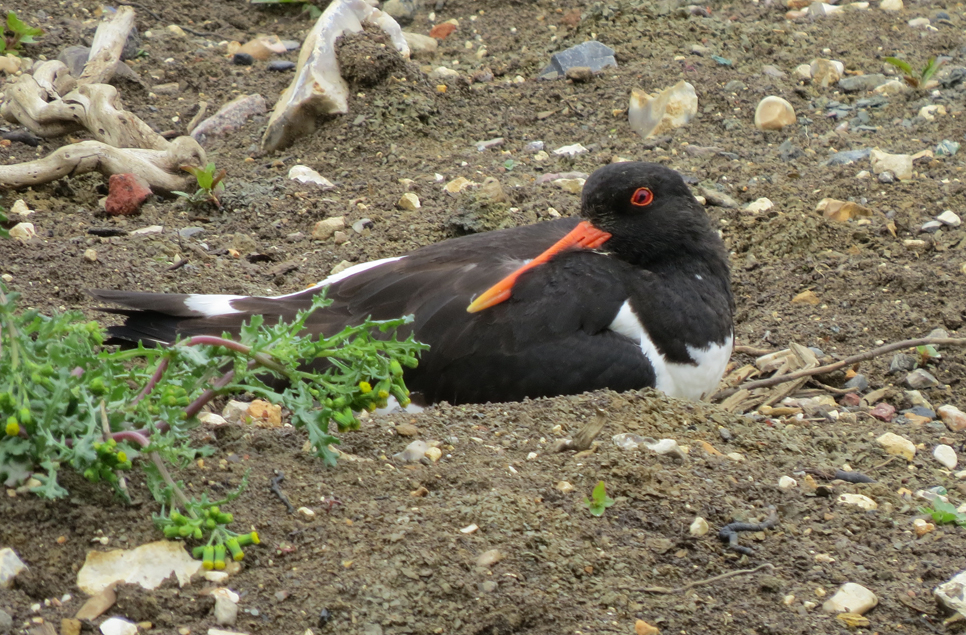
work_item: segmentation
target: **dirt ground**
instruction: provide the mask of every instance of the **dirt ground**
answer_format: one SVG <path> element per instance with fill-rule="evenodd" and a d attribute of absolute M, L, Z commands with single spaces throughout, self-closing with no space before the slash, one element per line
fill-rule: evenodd
<path fill-rule="evenodd" d="M 70 178 L 28 191 L 0 193 L 4 209 L 23 197 L 39 235 L 27 244 L 0 241 L 0 269 L 29 306 L 99 315 L 85 288 L 265 294 L 291 293 L 326 276 L 334 266 L 396 255 L 465 231 L 472 203 L 446 195 L 440 185 L 457 177 L 498 179 L 513 205 L 490 224 L 512 226 L 578 213 L 579 197 L 536 178 L 555 172 L 591 172 L 616 156 L 669 164 L 698 186 L 727 194 L 741 205 L 767 196 L 775 208 L 761 214 L 708 206 L 732 253 L 737 344 L 772 351 L 797 342 L 838 358 L 943 328 L 956 337 L 966 314 L 964 228 L 920 234 L 920 225 L 946 210 L 966 213 L 962 155 L 917 159 L 914 179 L 891 183 L 856 176 L 871 164 L 824 165 L 832 152 L 875 147 L 910 155 L 965 136 L 962 86 L 964 6 L 940 0 L 910 4 L 898 14 L 871 9 L 812 21 L 786 22 L 786 6 L 769 1 L 711 5 L 699 16 L 675 1 L 449 0 L 420 7 L 406 30 L 426 34 L 432 25 L 455 17 L 460 25 L 433 57 L 389 62 L 387 74 L 372 73 L 365 57 L 389 58 L 376 41 L 356 37 L 342 53 L 353 84 L 348 114 L 323 120 L 315 133 L 272 156 L 256 153 L 267 116 L 206 144 L 209 159 L 228 172 L 223 210 L 187 208 L 179 199 L 154 199 L 135 217 L 111 218 L 98 208 L 107 183 L 99 174 Z M 599 393 L 520 403 L 438 408 L 366 421 L 361 430 L 343 435 L 343 449 L 354 457 L 329 470 L 303 451 L 304 438 L 291 428 L 199 430 L 197 442 L 214 446 L 215 455 L 179 475 L 196 490 L 227 491 L 251 468 L 251 489 L 231 507 L 239 525 L 256 527 L 264 540 L 227 584 L 242 596 L 236 630 L 251 633 L 480 634 L 632 633 L 639 618 L 668 633 L 823 634 L 849 630 L 820 606 L 844 582 L 858 582 L 879 596 L 864 633 L 962 633 L 962 625 L 944 626 L 931 589 L 966 567 L 964 530 L 946 525 L 918 538 L 912 524 L 922 503 L 908 493 L 941 485 L 958 506 L 966 496 L 966 485 L 931 457 L 941 441 L 964 453 L 964 437 L 940 423 L 881 422 L 854 406 L 855 420 L 742 415 L 644 393 Z M 133 82 L 117 82 L 125 106 L 158 130 L 182 132 L 202 99 L 217 106 L 241 94 L 261 93 L 271 105 L 292 75 L 229 63 L 223 42 L 269 33 L 300 42 L 312 23 L 297 5 L 249 5 L 237 0 L 134 3 L 144 54 L 129 63 L 148 86 L 179 81 L 176 95 L 155 94 Z M 141 483 L 133 482 L 136 503 L 126 507 L 105 491 L 74 478 L 71 499 L 50 503 L 22 494 L 0 497 L 0 546 L 13 547 L 30 568 L 0 598 L 16 634 L 73 616 L 83 599 L 75 578 L 88 550 L 132 547 L 158 538 L 149 516 L 157 509 Z M 869 105 L 872 96 L 799 82 L 791 71 L 819 56 L 843 61 L 847 72 L 881 73 L 887 54 L 921 65 L 935 54 L 952 57 L 938 92 L 908 92 Z M 205 582 L 146 591 L 124 586 L 110 614 L 152 623 L 151 633 L 204 633 L 215 624 Z M 66 46 L 90 42 L 101 5 L 92 1 L 10 0 L 3 5 L 47 33 L 28 53 L 52 59 Z M 695 86 L 700 113 L 689 126 L 645 142 L 630 129 L 625 111 L 631 87 L 657 91 L 684 78 Z M 553 53 L 594 37 L 615 49 L 618 63 L 585 83 L 535 79 Z M 949 348 L 929 368 L 942 385 L 922 391 L 931 404 L 965 406 L 963 352 Z M 795 107 L 800 123 L 781 132 L 760 132 L 752 125 L 755 106 L 766 94 L 784 97 Z M 573 436 L 598 408 L 609 413 L 595 453 L 549 453 L 553 440 Z M 439 462 L 401 466 L 390 458 L 409 443 L 395 428 L 406 422 L 444 450 Z M 675 440 L 690 451 L 685 459 L 619 449 L 610 438 L 619 431 Z M 907 409 L 902 374 L 889 374 L 889 355 L 861 364 L 872 390 L 892 386 L 880 399 Z M 340 245 L 311 239 L 314 223 L 331 216 L 371 220 L 371 228 Z M 868 222 L 832 223 L 813 209 L 825 197 L 859 202 L 875 212 Z M 764 520 L 776 512 L 776 528 L 740 535 L 751 555 L 728 550 L 715 535 L 727 522 Z M 805 488 L 803 470 L 833 471 L 846 466 L 875 478 L 872 484 L 821 481 L 819 490 Z M 4 147 L 1 160 L 11 164 L 39 157 L 80 137 Z M 874 440 L 886 431 L 901 434 L 920 446 L 914 460 L 890 459 Z M 323 192 L 285 177 L 297 163 L 311 166 L 338 186 Z M 617 503 L 597 519 L 581 503 L 600 479 Z M 316 510 L 314 521 L 291 515 L 267 487 L 276 469 L 292 505 Z M 646 592 L 647 587 L 673 587 L 764 564 L 771 567 L 671 593 Z M 98 237 L 91 230 L 164 225 L 163 235 Z M 839 493 L 864 493 L 879 504 L 871 513 L 835 503 Z M 442 64 L 461 72 L 441 93 L 427 72 Z M 423 207 L 405 212 L 395 205 L 407 188 L 408 178 Z M 590 150 L 577 158 L 557 157 L 552 150 L 576 142 Z M 688 529 L 696 515 L 707 519 L 712 532 L 695 538 Z M 524 147 L 539 139 L 551 158 L 540 163 Z M 946 107 L 932 122 L 916 115 L 928 103 Z M 503 136 L 502 147 L 479 152 L 477 142 Z M 476 559 L 495 548 L 503 559 L 484 567 Z M 907 26 L 915 17 L 929 17 L 937 31 Z M 165 28 L 174 23 L 202 34 L 181 36 Z M 779 489 L 781 476 L 795 476 L 800 487 Z M 809 289 L 818 304 L 790 302 Z M 231 258 L 228 248 L 259 257 Z M 855 117 L 851 131 L 834 129 Z M 738 367 L 754 359 L 737 353 Z"/>

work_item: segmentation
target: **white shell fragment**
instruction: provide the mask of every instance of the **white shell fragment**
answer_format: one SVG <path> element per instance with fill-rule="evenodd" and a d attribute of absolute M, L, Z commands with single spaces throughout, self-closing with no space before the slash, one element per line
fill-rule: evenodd
<path fill-rule="evenodd" d="M 139 585 L 146 589 L 155 589 L 173 573 L 181 586 L 185 586 L 201 569 L 202 564 L 200 560 L 195 560 L 185 549 L 183 543 L 163 540 L 142 545 L 132 550 L 113 550 L 108 552 L 92 551 L 88 552 L 85 562 L 78 574 L 77 585 L 81 590 L 90 595 L 95 595 L 108 586 L 118 581 Z"/>
<path fill-rule="evenodd" d="M 673 86 L 653 95 L 637 89 L 632 89 L 628 110 L 630 127 L 644 138 L 665 133 L 671 130 L 687 125 L 697 113 L 698 105 L 697 95 L 693 86 L 682 80 Z"/>
<path fill-rule="evenodd" d="M 336 187 L 333 183 L 321 175 L 315 170 L 304 165 L 295 165 L 289 170 L 288 175 L 289 179 L 298 181 L 302 183 L 313 183 L 325 189 L 331 189 Z"/>
<path fill-rule="evenodd" d="M 399 25 L 387 14 L 375 8 L 364 0 L 336 0 L 327 7 L 305 39 L 299 57 L 295 78 L 279 99 L 269 121 L 260 145 L 263 151 L 273 151 L 291 144 L 297 137 L 311 132 L 314 128 L 315 118 L 323 114 L 345 114 L 348 110 L 348 85 L 341 76 L 335 54 L 335 41 L 345 32 L 361 32 L 363 23 L 369 23 L 385 31 L 398 51 L 405 57 L 409 58 L 409 47 Z"/>

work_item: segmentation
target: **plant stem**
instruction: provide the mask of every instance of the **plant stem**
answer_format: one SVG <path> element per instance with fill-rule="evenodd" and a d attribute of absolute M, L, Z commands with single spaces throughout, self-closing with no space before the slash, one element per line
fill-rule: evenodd
<path fill-rule="evenodd" d="M 189 501 L 175 481 L 174 481 L 157 451 L 147 453 L 158 470 L 162 478 L 171 489 L 174 495 L 182 505 L 187 513 L 194 518 L 198 517 L 191 508 Z"/>
<path fill-rule="evenodd" d="M 169 364 L 170 358 L 166 356 L 162 359 L 154 373 L 142 390 L 131 403 L 132 407 L 138 403 L 149 394 L 161 379 Z"/>
<path fill-rule="evenodd" d="M 286 368 L 275 361 L 269 354 L 263 353 L 252 353 L 251 347 L 232 340 L 214 336 L 194 336 L 181 343 L 186 346 L 204 345 L 217 346 L 221 346 L 250 356 L 257 361 L 261 365 L 287 376 L 288 372 Z"/>

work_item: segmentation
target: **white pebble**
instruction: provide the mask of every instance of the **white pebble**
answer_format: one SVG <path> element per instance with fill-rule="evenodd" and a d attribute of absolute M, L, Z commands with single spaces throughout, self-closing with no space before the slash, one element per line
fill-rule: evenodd
<path fill-rule="evenodd" d="M 778 481 L 778 488 L 785 490 L 796 488 L 798 484 L 795 479 L 784 474 Z"/>
<path fill-rule="evenodd" d="M 696 517 L 690 526 L 689 531 L 692 536 L 698 537 L 706 535 L 709 531 L 709 524 L 703 517 Z"/>
<path fill-rule="evenodd" d="M 872 591 L 858 584 L 849 582 L 842 585 L 835 595 L 823 604 L 823 608 L 826 612 L 833 613 L 849 612 L 863 614 L 878 604 L 878 598 Z"/>
<path fill-rule="evenodd" d="M 941 444 L 936 446 L 933 452 L 934 458 L 950 470 L 954 470 L 958 463 L 958 458 L 956 452 L 951 446 L 945 444 Z"/>

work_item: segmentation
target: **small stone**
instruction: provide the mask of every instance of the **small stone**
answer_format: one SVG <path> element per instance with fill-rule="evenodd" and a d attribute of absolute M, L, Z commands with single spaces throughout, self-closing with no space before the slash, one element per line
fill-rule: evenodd
<path fill-rule="evenodd" d="M 791 304 L 807 304 L 815 306 L 821 303 L 820 299 L 812 290 L 807 290 L 798 294 L 791 299 Z"/>
<path fill-rule="evenodd" d="M 845 201 L 829 198 L 824 198 L 817 204 L 815 209 L 823 214 L 824 217 L 835 222 L 847 222 L 855 218 L 864 217 L 870 217 L 874 214 L 871 209 L 850 201 Z"/>
<path fill-rule="evenodd" d="M 617 67 L 618 65 L 614 56 L 615 51 L 598 41 L 590 40 L 555 54 L 551 57 L 550 64 L 539 73 L 539 77 L 546 79 L 553 79 L 565 75 L 566 71 L 573 67 L 587 67 L 593 72 L 597 72 L 607 67 Z"/>
<path fill-rule="evenodd" d="M 863 374 L 858 374 L 848 380 L 844 385 L 846 389 L 859 391 L 860 392 L 868 389 L 869 385 L 868 379 Z"/>
<path fill-rule="evenodd" d="M 591 81 L 595 75 L 589 66 L 577 66 L 566 69 L 565 77 L 575 83 L 585 83 Z"/>
<path fill-rule="evenodd" d="M 738 203 L 729 195 L 722 191 L 702 186 L 699 190 L 704 198 L 707 205 L 721 207 L 731 209 L 738 207 Z"/>
<path fill-rule="evenodd" d="M 552 181 L 555 185 L 568 192 L 574 194 L 579 195 L 582 191 L 586 179 L 577 178 L 573 179 L 562 178 Z"/>
<path fill-rule="evenodd" d="M 443 190 L 449 194 L 453 195 L 457 195 L 467 188 L 479 186 L 479 183 L 474 182 L 461 176 L 445 184 Z"/>
<path fill-rule="evenodd" d="M 355 233 L 362 235 L 368 235 L 368 230 L 370 230 L 375 226 L 372 220 L 368 218 L 363 218 L 354 222 L 351 227 Z"/>
<path fill-rule="evenodd" d="M 23 243 L 29 242 L 36 234 L 36 230 L 33 224 L 28 222 L 22 222 L 17 224 L 9 230 L 10 237 L 15 239 Z"/>
<path fill-rule="evenodd" d="M 316 513 L 312 509 L 303 506 L 298 508 L 297 512 L 304 520 L 311 521 L 316 517 Z"/>
<path fill-rule="evenodd" d="M 907 22 L 908 26 L 915 28 L 921 28 L 930 25 L 930 20 L 926 17 L 921 17 L 912 19 Z"/>
<path fill-rule="evenodd" d="M 935 120 L 939 116 L 948 114 L 944 105 L 930 104 L 919 109 L 918 116 L 930 122 Z"/>
<path fill-rule="evenodd" d="M 784 474 L 778 481 L 778 487 L 783 490 L 787 490 L 791 489 L 796 488 L 798 484 L 795 479 Z"/>
<path fill-rule="evenodd" d="M 785 99 L 775 96 L 768 96 L 761 100 L 756 108 L 754 121 L 756 127 L 760 130 L 780 130 L 785 127 L 796 123 L 797 119 L 792 105 Z"/>
<path fill-rule="evenodd" d="M 336 187 L 333 183 L 324 177 L 315 170 L 304 165 L 295 165 L 288 171 L 288 178 L 303 183 L 311 183 L 319 186 L 324 190 L 332 189 Z"/>
<path fill-rule="evenodd" d="M 17 56 L 9 53 L 5 56 L 0 57 L 0 71 L 2 71 L 8 75 L 15 75 L 21 68 L 23 60 Z M 85 56 L 84 60 L 86 61 L 87 57 Z"/>
<path fill-rule="evenodd" d="M 213 426 L 225 425 L 228 422 L 225 418 L 217 414 L 209 412 L 203 412 L 198 415 L 198 420 L 203 424 Z"/>
<path fill-rule="evenodd" d="M 215 601 L 213 612 L 217 624 L 222 625 L 234 625 L 238 615 L 238 595 L 223 586 L 212 591 L 211 594 Z"/>
<path fill-rule="evenodd" d="M 793 71 L 793 76 L 800 81 L 811 81 L 811 64 L 799 64 Z"/>
<path fill-rule="evenodd" d="M 424 57 L 432 57 L 438 51 L 439 42 L 436 38 L 425 35 L 407 32 L 403 32 L 403 35 L 410 48 L 410 55 L 415 58 Z"/>
<path fill-rule="evenodd" d="M 850 612 L 861 615 L 877 605 L 879 600 L 872 591 L 858 584 L 849 582 L 842 585 L 835 595 L 823 604 L 823 610 L 830 613 Z"/>
<path fill-rule="evenodd" d="M 906 84 L 906 83 L 897 79 L 892 79 L 876 87 L 873 91 L 876 95 L 886 96 L 890 96 L 906 92 L 912 89 Z"/>
<path fill-rule="evenodd" d="M 951 470 L 955 469 L 958 463 L 958 458 L 956 452 L 951 446 L 944 444 L 940 444 L 933 450 L 933 457 L 948 469 Z"/>
<path fill-rule="evenodd" d="M 117 598 L 114 585 L 111 585 L 89 598 L 80 608 L 74 616 L 77 620 L 93 620 L 97 618 L 113 606 Z"/>
<path fill-rule="evenodd" d="M 698 537 L 706 535 L 710 529 L 708 522 L 703 517 L 696 517 L 692 522 L 689 528 L 689 533 L 693 536 Z"/>
<path fill-rule="evenodd" d="M 344 217 L 341 216 L 324 219 L 319 221 L 314 225 L 312 233 L 312 238 L 316 240 L 327 240 L 333 237 L 336 231 L 343 229 L 345 226 Z"/>
<path fill-rule="evenodd" d="M 884 448 L 887 454 L 900 456 L 911 462 L 916 452 L 916 447 L 909 439 L 893 433 L 889 432 L 882 435 L 876 439 L 877 443 Z"/>
<path fill-rule="evenodd" d="M 398 435 L 402 436 L 413 437 L 418 435 L 420 431 L 415 425 L 408 423 L 403 423 L 396 426 L 395 430 Z"/>
<path fill-rule="evenodd" d="M 80 620 L 71 618 L 63 618 L 61 621 L 60 635 L 80 635 L 82 627 L 82 623 Z M 1 618 L 0 621 L 0 633 L 5 633 L 6 631 Z"/>
<path fill-rule="evenodd" d="M 415 440 L 408 445 L 403 451 L 393 455 L 393 458 L 399 461 L 406 462 L 414 462 L 418 461 L 425 456 L 429 446 L 425 441 L 419 440 Z"/>
<path fill-rule="evenodd" d="M 941 383 L 930 373 L 923 368 L 919 368 L 906 375 L 905 382 L 911 389 L 918 390 L 937 386 Z"/>
<path fill-rule="evenodd" d="M 435 463 L 435 462 L 439 461 L 442 456 L 442 450 L 437 447 L 429 447 L 425 452 L 425 456 Z"/>
<path fill-rule="evenodd" d="M 12 548 L 2 548 L 0 551 L 0 588 L 11 588 L 14 578 L 22 571 L 27 568 Z"/>
<path fill-rule="evenodd" d="M 402 25 L 407 25 L 412 22 L 416 13 L 416 3 L 412 0 L 387 0 L 382 6 L 382 10 L 391 17 L 398 23 Z"/>
<path fill-rule="evenodd" d="M 966 616 L 966 577 L 966 571 L 960 571 L 947 581 L 937 586 L 933 592 L 936 600 L 944 606 L 950 611 Z"/>
<path fill-rule="evenodd" d="M 933 233 L 943 227 L 942 223 L 937 220 L 926 221 L 920 228 L 920 231 L 926 233 Z"/>
<path fill-rule="evenodd" d="M 896 410 L 892 405 L 885 402 L 880 402 L 868 413 L 875 418 L 885 422 L 890 422 L 894 418 Z"/>
<path fill-rule="evenodd" d="M 952 156 L 956 154 L 960 148 L 961 144 L 958 142 L 947 139 L 945 139 L 937 144 L 935 151 L 935 157 L 943 157 Z"/>
<path fill-rule="evenodd" d="M 920 518 L 918 518 L 913 520 L 913 525 L 915 533 L 919 537 L 935 531 L 936 528 L 934 524 Z"/>
<path fill-rule="evenodd" d="M 560 481 L 555 485 L 555 489 L 563 493 L 570 493 L 574 491 L 575 487 L 570 483 L 566 481 Z"/>
<path fill-rule="evenodd" d="M 892 172 L 888 171 L 884 171 L 878 175 L 877 180 L 882 183 L 886 184 L 890 184 L 895 182 L 895 177 Z"/>
<path fill-rule="evenodd" d="M 226 421 L 233 423 L 243 422 L 248 410 L 249 404 L 235 400 L 230 400 L 223 409 L 222 416 Z"/>
<path fill-rule="evenodd" d="M 483 567 L 489 567 L 505 558 L 505 557 L 498 549 L 491 549 L 479 555 L 476 560 L 476 566 Z"/>
<path fill-rule="evenodd" d="M 950 431 L 959 432 L 966 430 L 966 414 L 954 406 L 946 404 L 937 409 L 937 413 Z"/>
<path fill-rule="evenodd" d="M 838 504 L 854 506 L 866 511 L 871 511 L 877 509 L 878 505 L 874 500 L 866 496 L 860 494 L 846 493 L 842 493 L 837 499 Z"/>
<path fill-rule="evenodd" d="M 648 623 L 643 620 L 638 619 L 635 624 L 635 635 L 657 635 L 660 633 L 660 629 Z"/>
<path fill-rule="evenodd" d="M 885 11 L 895 12 L 903 10 L 903 4 L 902 0 L 882 0 L 879 5 L 879 8 Z"/>
<path fill-rule="evenodd" d="M 495 591 L 498 587 L 498 583 L 493 580 L 487 580 L 480 585 L 481 590 L 488 593 Z"/>
<path fill-rule="evenodd" d="M 283 72 L 296 69 L 296 64 L 293 62 L 285 60 L 273 60 L 266 65 L 266 69 L 273 72 Z"/>
<path fill-rule="evenodd" d="M 166 29 L 169 32 L 178 37 L 187 37 L 185 31 L 179 26 L 175 24 L 172 24 L 166 27 Z"/>
<path fill-rule="evenodd" d="M 135 635 L 139 632 L 136 624 L 120 617 L 111 617 L 103 622 L 100 626 L 100 630 L 103 635 Z"/>
<path fill-rule="evenodd" d="M 10 211 L 10 215 L 17 215 L 24 218 L 34 213 L 34 210 L 30 210 L 27 205 L 22 199 L 19 199 L 11 206 Z"/>
<path fill-rule="evenodd" d="M 397 207 L 403 210 L 412 211 L 420 208 L 421 206 L 420 200 L 416 194 L 411 192 L 405 192 L 397 202 Z"/>
<path fill-rule="evenodd" d="M 476 142 L 476 148 L 478 152 L 482 152 L 501 147 L 505 144 L 505 137 L 498 137 L 487 140 Z"/>
<path fill-rule="evenodd" d="M 246 66 L 250 66 L 254 64 L 255 58 L 251 54 L 240 52 L 236 52 L 232 57 L 232 64 L 237 65 Z"/>
<path fill-rule="evenodd" d="M 745 206 L 744 211 L 753 214 L 757 214 L 771 210 L 774 206 L 773 202 L 770 199 L 762 197 L 752 202 Z"/>
<path fill-rule="evenodd" d="M 249 404 L 245 414 L 251 418 L 253 423 L 260 424 L 266 427 L 277 427 L 281 426 L 281 406 L 260 399 L 256 399 Z"/>
<path fill-rule="evenodd" d="M 913 162 L 912 156 L 907 154 L 890 154 L 883 151 L 876 147 L 870 151 L 870 156 L 873 172 L 878 175 L 887 172 L 889 172 L 897 178 L 901 180 L 908 180 L 912 178 Z"/>
<path fill-rule="evenodd" d="M 937 220 L 945 225 L 952 227 L 958 227 L 961 223 L 960 216 L 950 210 L 947 210 L 935 218 Z"/>
<path fill-rule="evenodd" d="M 149 184 L 142 177 L 129 173 L 112 175 L 109 180 L 109 193 L 105 206 L 105 211 L 112 216 L 133 214 L 139 210 L 142 205 L 152 193 Z"/>
<path fill-rule="evenodd" d="M 632 89 L 628 107 L 628 122 L 632 129 L 645 139 L 666 133 L 689 124 L 698 113 L 698 101 L 697 94 L 693 85 L 683 80 L 657 93 L 649 94 L 642 90 Z"/>
<path fill-rule="evenodd" d="M 578 143 L 570 145 L 563 146 L 553 151 L 555 155 L 562 156 L 571 156 L 571 157 L 588 152 L 587 148 Z"/>
<path fill-rule="evenodd" d="M 841 78 L 844 70 L 844 66 L 831 60 L 822 58 L 818 58 L 811 63 L 810 69 L 813 82 L 823 87 L 827 87 L 838 82 Z"/>
<path fill-rule="evenodd" d="M 458 25 L 450 21 L 449 21 L 433 26 L 429 33 L 429 36 L 438 40 L 443 40 L 458 28 Z"/>
<path fill-rule="evenodd" d="M 841 78 L 838 83 L 839 88 L 846 92 L 851 92 L 870 91 L 889 81 L 885 75 L 881 74 L 870 74 L 866 75 L 861 75 L 849 76 Z"/>
<path fill-rule="evenodd" d="M 460 532 L 464 534 L 471 534 L 476 532 L 480 528 L 474 523 L 460 529 Z"/>

